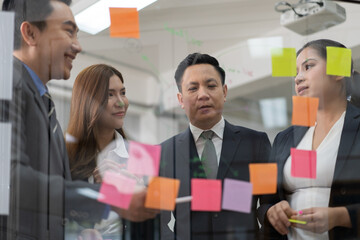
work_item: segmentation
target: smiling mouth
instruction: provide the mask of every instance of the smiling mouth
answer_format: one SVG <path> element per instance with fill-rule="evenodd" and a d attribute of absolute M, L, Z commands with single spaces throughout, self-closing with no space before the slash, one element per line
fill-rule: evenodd
<path fill-rule="evenodd" d="M 118 113 L 114 113 L 113 115 L 118 116 L 125 116 L 125 112 L 116 112 Z"/>
<path fill-rule="evenodd" d="M 300 87 L 296 90 L 298 90 L 298 94 L 301 95 L 305 92 L 306 89 L 307 91 L 308 87 Z"/>

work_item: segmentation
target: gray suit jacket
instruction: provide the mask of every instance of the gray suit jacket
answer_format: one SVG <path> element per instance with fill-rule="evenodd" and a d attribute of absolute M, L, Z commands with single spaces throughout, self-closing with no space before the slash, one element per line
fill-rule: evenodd
<path fill-rule="evenodd" d="M 69 220 L 94 222 L 100 220 L 105 208 L 104 205 L 78 194 L 77 189 L 87 187 L 98 191 L 99 186 L 79 181 L 72 181 L 70 173 L 68 158 L 61 130 L 53 134 L 49 129 L 49 120 L 45 106 L 31 77 L 20 61 L 14 57 L 13 82 L 13 98 L 8 105 L 7 109 L 3 109 L 2 114 L 6 114 L 12 125 L 11 176 L 10 214 L 8 218 L 7 229 L 8 239 L 64 239 L 64 227 Z"/>
<path fill-rule="evenodd" d="M 249 214 L 223 210 L 219 212 L 195 212 L 191 211 L 191 204 L 187 203 L 177 204 L 173 213 L 176 220 L 173 233 L 166 224 L 170 221 L 170 212 L 162 212 L 161 217 L 161 239 L 168 239 L 197 240 L 254 239 L 258 239 L 258 226 L 255 214 L 257 197 L 253 197 L 252 208 L 252 212 Z M 249 171 L 248 164 L 264 162 L 268 161 L 270 150 L 270 143 L 266 134 L 242 127 L 233 125 L 225 121 L 225 125 L 223 139 L 220 161 L 218 170 L 217 179 L 223 180 L 227 178 L 249 181 Z M 198 158 L 196 147 L 192 134 L 189 128 L 187 130 L 169 139 L 161 144 L 162 148 L 161 163 L 161 175 L 168 177 L 180 179 L 180 184 L 179 197 L 187 196 L 191 195 L 191 178 L 203 178 L 205 174 L 200 161 L 192 161 Z"/>

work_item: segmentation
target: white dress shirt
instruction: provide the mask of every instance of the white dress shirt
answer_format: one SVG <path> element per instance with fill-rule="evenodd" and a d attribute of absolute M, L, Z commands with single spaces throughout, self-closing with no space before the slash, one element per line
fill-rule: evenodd
<path fill-rule="evenodd" d="M 214 133 L 212 140 L 215 147 L 217 158 L 217 162 L 219 166 L 221 152 L 222 148 L 223 137 L 225 124 L 224 118 L 222 116 L 221 120 L 210 129 L 203 130 L 189 123 L 190 127 L 190 132 L 191 130 L 196 146 L 198 155 L 200 159 L 203 151 L 206 140 L 206 139 L 200 137 L 203 131 L 212 130 Z"/>
<path fill-rule="evenodd" d="M 101 154 L 106 159 L 110 159 L 118 163 L 122 164 L 126 164 L 129 156 L 125 144 L 123 137 L 115 130 L 115 136 L 114 145 L 110 144 L 110 148 L 105 148 Z M 122 228 L 121 220 L 118 215 L 118 214 L 111 210 L 107 219 L 103 219 L 98 223 L 95 224 L 94 229 L 98 230 L 102 235 L 110 235 L 115 236 L 121 238 Z M 94 179 L 92 175 L 89 179 L 89 183 L 94 183 Z"/>
<path fill-rule="evenodd" d="M 344 123 L 345 111 L 338 120 L 332 127 L 326 136 L 316 150 L 317 157 L 316 160 L 316 179 L 302 178 L 296 178 L 291 176 L 291 156 L 289 156 L 285 164 L 283 172 L 284 178 L 284 189 L 291 193 L 285 196 L 286 198 L 292 208 L 297 211 L 313 207 L 328 207 L 330 194 L 338 151 L 340 143 L 341 135 Z M 314 239 L 318 240 L 329 239 L 328 232 L 321 234 L 315 233 L 297 228 L 291 227 L 287 238 L 291 240 L 294 239 Z M 313 138 L 315 126 L 310 127 L 297 147 L 297 149 L 308 150 L 312 149 Z"/>

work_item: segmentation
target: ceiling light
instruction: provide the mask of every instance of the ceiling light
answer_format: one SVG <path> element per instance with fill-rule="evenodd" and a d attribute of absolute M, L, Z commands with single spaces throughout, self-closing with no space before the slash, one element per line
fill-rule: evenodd
<path fill-rule="evenodd" d="M 100 0 L 94 4 L 79 13 L 75 15 L 75 20 L 80 30 L 87 32 L 91 34 L 96 34 L 101 31 L 109 27 L 110 25 L 110 18 L 109 9 L 110 7 L 119 8 L 137 8 L 138 11 L 158 0 Z"/>

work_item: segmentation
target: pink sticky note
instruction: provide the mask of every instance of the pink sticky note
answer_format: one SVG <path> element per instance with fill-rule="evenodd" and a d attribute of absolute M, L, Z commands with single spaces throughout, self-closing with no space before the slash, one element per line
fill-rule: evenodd
<path fill-rule="evenodd" d="M 293 148 L 291 148 L 291 176 L 295 177 L 316 179 L 316 151 L 301 150 Z"/>
<path fill-rule="evenodd" d="M 141 175 L 152 176 L 158 176 L 159 172 L 159 167 L 161 151 L 161 145 L 152 145 L 144 144 L 132 141 L 130 141 L 129 149 L 128 170 L 132 173 Z"/>
<path fill-rule="evenodd" d="M 225 179 L 224 182 L 224 189 L 223 194 L 222 209 L 240 212 L 249 213 L 251 212 L 252 198 L 252 183 L 238 180 L 230 179 Z"/>
<path fill-rule="evenodd" d="M 136 180 L 132 179 L 120 174 L 112 172 L 105 172 L 102 184 L 100 189 L 100 193 L 98 201 L 111 205 L 119 207 L 119 208 L 128 209 L 133 194 L 135 189 L 136 184 Z"/>
<path fill-rule="evenodd" d="M 191 193 L 192 197 L 191 209 L 194 211 L 221 211 L 221 193 L 222 189 L 221 184 L 221 180 L 205 179 L 191 179 Z"/>

